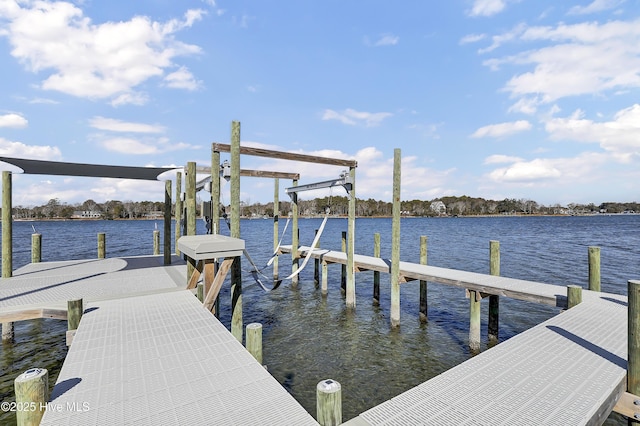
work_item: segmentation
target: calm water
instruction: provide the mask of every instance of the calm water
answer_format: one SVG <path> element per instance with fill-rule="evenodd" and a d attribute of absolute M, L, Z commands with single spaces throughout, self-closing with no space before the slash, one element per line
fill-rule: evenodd
<path fill-rule="evenodd" d="M 344 421 L 470 358 L 466 342 L 468 333 L 468 304 L 463 290 L 435 284 L 429 284 L 429 323 L 421 324 L 418 316 L 418 282 L 402 285 L 400 329 L 389 328 L 389 278 L 381 275 L 381 302 L 379 308 L 371 303 L 373 274 L 368 272 L 356 274 L 357 309 L 346 312 L 340 286 L 340 265 L 329 265 L 329 296 L 323 297 L 313 281 L 313 262 L 308 263 L 295 290 L 286 282 L 275 292 L 263 293 L 247 272 L 243 273 L 244 323 L 261 322 L 263 326 L 264 362 L 273 376 L 315 417 L 315 386 L 321 380 L 331 378 L 342 384 Z M 561 285 L 575 284 L 588 286 L 588 246 L 599 246 L 601 250 L 602 291 L 625 294 L 627 280 L 640 278 L 640 240 L 638 232 L 640 216 L 624 216 L 571 217 L 403 219 L 401 223 L 401 257 L 403 261 L 419 262 L 420 235 L 428 236 L 428 263 L 437 266 L 487 273 L 489 269 L 489 240 L 499 240 L 501 247 L 501 275 Z M 42 236 L 43 262 L 96 257 L 97 233 L 106 232 L 107 257 L 151 254 L 153 229 L 162 229 L 162 221 L 72 221 L 68 222 L 14 222 L 14 269 L 27 264 L 30 260 L 32 225 Z M 30 367 L 48 367 L 52 386 L 67 352 L 64 340 L 66 321 L 35 320 L 16 324 L 16 343 L 2 345 L 0 360 L 0 391 L 3 400 L 12 400 L 14 377 Z M 504 298 L 501 302 L 500 339 L 505 340 L 558 313 L 558 309 Z M 273 244 L 273 221 L 260 219 L 241 221 L 241 234 L 255 263 L 264 264 L 271 255 Z M 382 257 L 391 257 L 391 219 L 358 219 L 356 223 L 356 254 L 373 254 L 374 233 L 381 233 Z M 342 232 L 347 230 L 347 219 L 329 219 L 319 244 L 324 248 L 340 250 Z M 300 244 L 309 246 L 322 219 L 300 219 Z M 229 289 L 226 284 L 221 293 L 221 322 L 230 327 Z M 290 256 L 280 258 L 280 276 L 290 272 Z M 609 419 L 607 424 L 627 424 L 617 416 Z M 482 318 L 486 322 L 488 304 L 484 302 Z M 290 225 L 283 244 L 290 244 Z M 198 220 L 198 233 L 204 233 L 204 224 Z M 486 349 L 486 324 L 483 324 L 483 342 Z M 12 418 L 5 415 L 0 420 L 12 424 Z"/>

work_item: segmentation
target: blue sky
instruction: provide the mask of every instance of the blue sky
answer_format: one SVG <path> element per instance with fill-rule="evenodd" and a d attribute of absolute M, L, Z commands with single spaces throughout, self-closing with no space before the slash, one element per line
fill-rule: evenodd
<path fill-rule="evenodd" d="M 551 1 L 547 0 L 356 1 L 216 0 L 56 1 L 0 0 L 0 156 L 128 166 L 182 167 L 189 161 L 208 166 L 211 142 L 230 143 L 231 120 L 240 120 L 242 145 L 323 156 L 357 160 L 356 197 L 391 201 L 393 154 L 398 147 L 402 154 L 402 200 L 429 199 L 453 194 L 494 199 L 530 199 L 546 205 L 615 201 L 639 201 L 640 155 L 640 0 Z M 163 200 L 164 183 L 140 181 L 13 174 L 14 205 L 32 206 L 57 198 L 62 202 Z M 336 178 L 341 168 L 242 156 L 241 168 L 300 173 L 300 185 Z M 272 179 L 243 178 L 241 201 L 266 203 L 274 200 Z M 305 199 L 328 195 L 325 190 L 301 193 Z M 332 195 L 345 195 L 341 189 L 333 189 Z M 292 182 L 281 180 L 282 189 Z M 222 196 L 229 200 L 227 185 Z"/>

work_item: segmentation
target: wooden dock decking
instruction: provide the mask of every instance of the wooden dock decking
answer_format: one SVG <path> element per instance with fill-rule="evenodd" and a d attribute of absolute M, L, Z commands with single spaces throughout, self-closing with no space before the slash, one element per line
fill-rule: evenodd
<path fill-rule="evenodd" d="M 0 318 L 6 320 L 24 310 L 66 309 L 66 300 L 84 297 L 86 310 L 51 397 L 51 406 L 41 424 L 212 424 L 318 424 L 200 303 L 186 287 L 186 269 L 184 261 L 164 267 L 160 256 L 135 257 L 30 264 L 16 271 L 13 278 L 0 279 Z M 582 303 L 363 413 L 346 423 L 352 425 L 435 424 L 468 425 L 523 424 L 601 424 L 624 391 L 627 362 L 627 305 L 625 296 L 584 291 Z M 406 280 L 425 280 L 555 306 L 566 305 L 566 287 L 401 262 L 400 273 Z M 390 263 L 384 259 L 355 255 L 356 269 L 389 273 Z M 307 246 L 300 252 L 333 263 L 346 263 L 346 253 L 323 250 L 311 252 Z"/>

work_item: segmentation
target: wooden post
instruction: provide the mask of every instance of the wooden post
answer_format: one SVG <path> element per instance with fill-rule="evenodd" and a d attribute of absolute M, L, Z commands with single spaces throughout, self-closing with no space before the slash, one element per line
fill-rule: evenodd
<path fill-rule="evenodd" d="M 14 384 L 16 401 L 16 418 L 18 426 L 35 426 L 39 425 L 46 409 L 46 405 L 49 399 L 48 370 L 41 368 L 32 368 L 22 373 L 14 380 Z"/>
<path fill-rule="evenodd" d="M 34 233 L 32 236 L 32 250 L 31 263 L 41 263 L 42 245 L 42 235 L 38 233 Z"/>
<path fill-rule="evenodd" d="M 594 291 L 601 291 L 601 282 L 600 259 L 600 247 L 590 246 L 588 249 L 589 273 L 589 285 L 588 289 Z"/>
<path fill-rule="evenodd" d="M 158 230 L 154 230 L 153 233 L 153 254 L 155 255 L 159 255 L 160 253 L 160 231 Z"/>
<path fill-rule="evenodd" d="M 220 162 L 220 152 L 218 151 L 212 150 L 211 169 L 211 198 L 212 214 L 211 218 L 212 222 L 212 234 L 220 234 Z"/>
<path fill-rule="evenodd" d="M 428 306 L 427 302 L 428 288 L 427 281 L 420 280 L 420 314 L 419 314 L 421 322 L 427 322 L 428 318 Z M 425 265 L 427 264 L 427 236 L 420 236 L 420 264 Z"/>
<path fill-rule="evenodd" d="M 628 283 L 628 341 L 627 392 L 636 395 L 640 395 L 640 280 L 630 280 Z M 628 424 L 640 425 L 640 421 L 630 418 Z"/>
<path fill-rule="evenodd" d="M 373 276 L 373 304 L 377 307 L 380 303 L 380 271 L 374 271 Z M 381 254 L 381 249 L 380 234 L 375 232 L 374 237 L 374 256 L 379 258 Z"/>
<path fill-rule="evenodd" d="M 103 260 L 106 256 L 106 238 L 105 233 L 101 232 L 100 234 L 99 232 L 97 236 L 98 240 L 98 258 Z"/>
<path fill-rule="evenodd" d="M 355 167 L 351 165 L 349 172 L 351 183 L 351 188 L 349 192 L 348 217 L 347 257 L 347 269 L 346 292 L 346 308 L 356 308 L 355 275 L 355 263 L 354 259 L 355 239 L 355 222 L 356 204 Z"/>
<path fill-rule="evenodd" d="M 76 330 L 83 314 L 83 299 L 76 299 L 67 301 L 67 312 L 68 330 Z"/>
<path fill-rule="evenodd" d="M 204 301 L 204 293 L 205 295 L 204 288 L 204 284 L 201 282 L 196 285 L 197 292 L 196 294 L 199 301 L 202 302 Z"/>
<path fill-rule="evenodd" d="M 185 222 L 186 226 L 186 236 L 196 235 L 196 162 L 188 162 L 186 166 L 185 187 L 185 198 L 186 218 Z M 196 261 L 191 258 L 187 258 L 187 277 L 191 277 L 196 267 Z"/>
<path fill-rule="evenodd" d="M 5 322 L 3 323 L 2 324 L 2 341 L 5 342 L 13 342 L 14 340 L 15 335 L 14 324 L 13 322 Z"/>
<path fill-rule="evenodd" d="M 321 259 L 318 258 L 314 259 L 314 282 L 315 288 L 319 288 L 318 287 L 320 283 L 320 260 Z M 318 241 L 314 248 L 319 248 L 320 246 L 320 242 Z M 318 232 L 317 228 L 314 235 L 317 236 Z"/>
<path fill-rule="evenodd" d="M 258 323 L 251 323 L 246 326 L 246 348 L 261 365 L 263 361 L 262 352 L 262 324 Z"/>
<path fill-rule="evenodd" d="M 567 309 L 571 308 L 582 302 L 582 287 L 578 285 L 567 285 Z"/>
<path fill-rule="evenodd" d="M 240 143 L 241 139 L 240 132 L 240 122 L 232 121 L 231 138 L 231 201 L 230 236 L 234 238 L 240 238 Z M 240 257 L 235 257 L 232 264 L 231 270 L 231 332 L 241 344 L 243 340 L 243 316 L 242 293 L 241 261 Z"/>
<path fill-rule="evenodd" d="M 481 336 L 480 332 L 481 326 L 481 296 L 479 292 L 472 290 L 468 290 L 468 292 L 470 303 L 470 317 L 469 340 L 469 346 L 472 353 L 476 353 L 480 351 Z"/>
<path fill-rule="evenodd" d="M 400 239 L 401 191 L 401 150 L 396 148 L 394 152 L 393 187 L 392 222 L 392 248 L 391 271 L 390 281 L 391 285 L 391 300 L 390 319 L 392 327 L 400 327 L 400 287 L 399 283 Z"/>
<path fill-rule="evenodd" d="M 83 299 L 76 299 L 67 301 L 67 315 L 68 329 L 66 333 L 66 345 L 71 346 L 77 330 L 80 321 L 83 314 Z"/>
<path fill-rule="evenodd" d="M 346 282 L 347 278 L 346 277 L 347 265 L 341 265 L 341 289 L 345 294 L 346 292 Z M 347 234 L 344 230 L 341 235 L 342 236 L 341 245 L 342 252 L 346 253 L 347 247 Z"/>
<path fill-rule="evenodd" d="M 182 173 L 177 171 L 176 176 L 175 203 L 175 239 L 174 243 L 175 249 L 175 254 L 180 256 L 180 251 L 177 243 L 179 238 L 181 237 L 182 231 L 181 225 L 182 221 L 182 213 L 183 209 L 182 204 Z"/>
<path fill-rule="evenodd" d="M 322 279 L 321 288 L 321 294 L 325 297 L 328 293 L 328 265 L 326 261 L 322 259 L 322 276 L 321 281 Z"/>
<path fill-rule="evenodd" d="M 499 295 L 490 295 L 489 300 L 488 334 L 488 338 L 489 344 L 497 344 L 499 337 Z M 490 274 L 496 276 L 500 276 L 500 245 L 499 241 L 492 240 L 490 243 Z"/>
<path fill-rule="evenodd" d="M 165 197 L 163 229 L 164 233 L 163 260 L 164 265 L 171 265 L 171 231 L 172 205 L 171 201 L 172 185 L 172 181 L 168 179 L 165 183 Z"/>
<path fill-rule="evenodd" d="M 274 178 L 274 197 L 273 220 L 274 224 L 273 225 L 273 246 L 274 252 L 278 249 L 279 235 L 279 219 L 280 215 L 279 208 L 279 178 Z M 276 255 L 273 260 L 272 266 L 273 268 L 273 279 L 275 283 L 278 280 L 279 276 L 279 263 L 278 265 L 279 256 Z"/>
<path fill-rule="evenodd" d="M 291 194 L 292 228 L 292 249 L 291 253 L 292 259 L 292 272 L 296 271 L 299 266 L 299 254 L 298 252 L 299 244 L 298 205 L 298 196 L 296 191 Z M 297 288 L 298 282 L 298 274 L 292 277 L 291 288 Z M 294 178 L 293 183 L 293 187 L 298 186 L 298 180 Z"/>
<path fill-rule="evenodd" d="M 321 381 L 317 385 L 316 393 L 317 397 L 317 421 L 322 426 L 336 426 L 342 424 L 342 395 L 340 383 L 334 380 L 329 379 Z"/>
<path fill-rule="evenodd" d="M 8 171 L 3 171 L 2 174 L 2 255 L 2 278 L 7 278 L 12 277 L 12 174 Z"/>

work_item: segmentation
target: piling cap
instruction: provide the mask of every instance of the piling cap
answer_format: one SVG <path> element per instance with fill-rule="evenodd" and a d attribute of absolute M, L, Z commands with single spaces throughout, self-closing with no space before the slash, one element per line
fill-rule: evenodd
<path fill-rule="evenodd" d="M 332 393 L 337 392 L 341 390 L 341 386 L 339 382 L 336 381 L 331 379 L 327 379 L 322 381 L 317 384 L 317 390 L 322 392 L 325 393 Z"/>
<path fill-rule="evenodd" d="M 48 370 L 43 368 L 31 368 L 19 375 L 15 380 L 21 382 L 30 380 L 39 377 L 43 376 L 48 374 Z"/>

